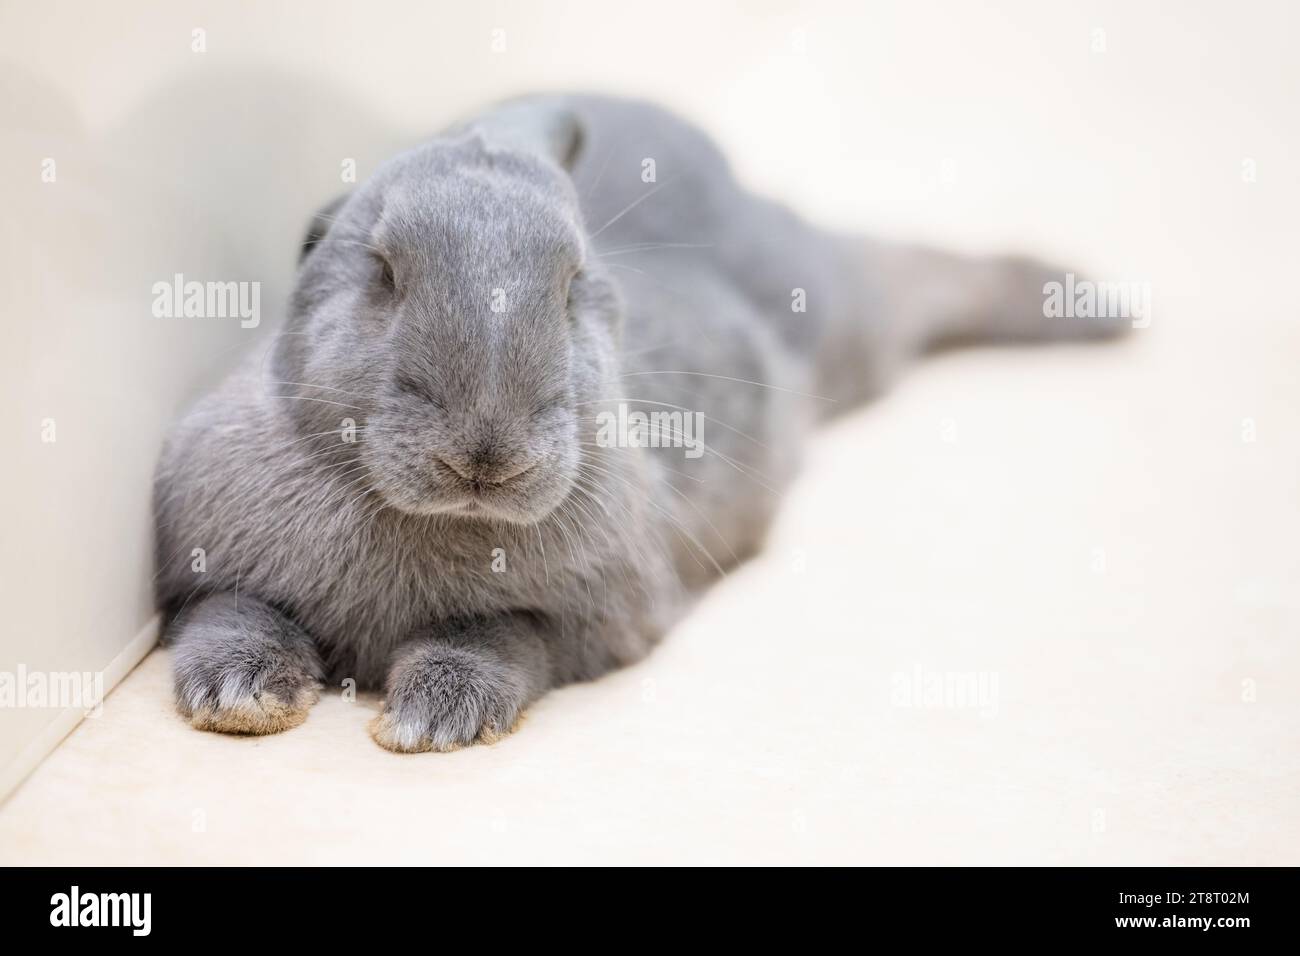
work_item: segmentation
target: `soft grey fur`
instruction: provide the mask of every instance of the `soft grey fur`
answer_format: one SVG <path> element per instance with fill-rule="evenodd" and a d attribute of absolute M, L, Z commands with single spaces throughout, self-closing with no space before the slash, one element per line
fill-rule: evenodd
<path fill-rule="evenodd" d="M 758 547 L 806 438 L 819 421 L 879 393 L 909 357 L 948 340 L 1041 340 L 1109 335 L 1123 323 L 1043 318 L 1043 283 L 1061 272 L 1023 259 L 970 259 L 823 231 L 738 186 L 714 145 L 696 129 L 649 104 L 583 96 L 546 96 L 513 101 L 383 164 L 369 180 L 320 215 L 308 236 L 288 322 L 268 355 L 254 356 L 186 416 L 167 441 L 157 474 L 158 597 L 170 616 L 180 710 L 203 728 L 261 734 L 300 722 L 323 680 L 387 688 L 385 710 L 371 727 L 377 742 L 396 751 L 443 750 L 507 733 L 529 703 L 552 687 L 593 677 L 642 657 L 709 582 Z M 599 447 L 596 416 L 624 399 L 640 410 L 687 409 L 704 413 L 707 453 L 689 460 L 679 448 Z M 641 181 L 645 158 L 656 163 L 657 182 Z M 791 309 L 796 288 L 806 293 L 806 312 Z"/>

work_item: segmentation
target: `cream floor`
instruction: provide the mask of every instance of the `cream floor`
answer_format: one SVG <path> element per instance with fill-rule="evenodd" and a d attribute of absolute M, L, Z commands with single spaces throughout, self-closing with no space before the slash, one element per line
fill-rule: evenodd
<path fill-rule="evenodd" d="M 278 737 L 238 739 L 193 732 L 170 709 L 167 653 L 154 651 L 108 699 L 101 718 L 84 722 L 0 809 L 0 863 L 39 863 L 891 863 L 1300 864 L 1300 675 L 1297 494 L 1300 490 L 1298 333 L 1279 324 L 1234 322 L 1230 336 L 1209 316 L 1215 304 L 1173 292 L 1161 302 L 1165 319 L 1116 348 L 959 352 L 924 363 L 886 400 L 820 435 L 764 555 L 726 580 L 647 662 L 593 684 L 565 689 L 536 705 L 519 733 L 495 746 L 442 755 L 393 756 L 371 743 L 364 726 L 378 703 L 328 693 L 303 726 Z M 899 687 L 920 675 L 976 674 L 986 693 L 974 706 L 906 706 Z"/>

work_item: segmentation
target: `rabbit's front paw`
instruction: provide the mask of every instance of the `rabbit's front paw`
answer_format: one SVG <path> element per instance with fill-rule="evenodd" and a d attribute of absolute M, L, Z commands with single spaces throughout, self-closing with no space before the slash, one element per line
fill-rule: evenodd
<path fill-rule="evenodd" d="M 525 699 L 524 683 L 516 670 L 489 651 L 451 646 L 432 641 L 419 644 L 399 659 L 388 676 L 385 707 L 370 725 L 371 735 L 383 748 L 400 752 L 449 751 L 473 743 L 492 743 L 514 730 L 520 720 Z"/>
<path fill-rule="evenodd" d="M 208 599 L 198 611 L 179 623 L 173 662 L 177 707 L 196 729 L 228 733 L 261 735 L 279 732 L 301 724 L 318 698 L 322 683 L 322 669 L 316 649 L 305 633 L 270 609 L 246 598 L 241 604 L 223 595 Z"/>

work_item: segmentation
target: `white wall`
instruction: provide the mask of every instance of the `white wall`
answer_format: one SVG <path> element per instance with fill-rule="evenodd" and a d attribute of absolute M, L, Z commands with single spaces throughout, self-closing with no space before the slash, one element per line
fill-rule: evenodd
<path fill-rule="evenodd" d="M 1290 3 L 1181 4 L 1163 16 L 1154 4 L 1080 3 L 1058 10 L 1025 0 L 991 10 L 964 5 L 750 2 L 660 3 L 8 3 L 0 11 L 0 180 L 4 186 L 0 397 L 9 416 L 0 576 L 5 583 L 0 670 L 123 670 L 151 640 L 149 477 L 166 424 L 245 350 L 272 333 L 290 286 L 298 239 L 310 211 L 340 190 L 340 162 L 353 157 L 363 177 L 384 155 L 487 100 L 537 88 L 578 87 L 651 95 L 700 120 L 720 137 L 743 176 L 829 222 L 943 238 L 971 246 L 1017 245 L 1076 258 L 1095 269 L 1159 282 L 1167 304 L 1181 295 L 1210 295 L 1267 320 L 1293 320 L 1294 310 L 1275 309 L 1266 278 L 1294 268 L 1296 59 L 1290 51 L 1299 18 Z M 234 320 L 154 319 L 150 286 L 178 272 L 194 278 L 262 282 L 263 323 L 246 331 Z M 0 793 L 66 728 L 74 715 L 51 710 L 0 708 Z M 1181 236 L 1190 254 L 1223 262 L 1224 274 L 1262 277 L 1228 287 L 1174 259 L 1154 262 L 1147 251 L 1152 230 Z M 1241 227 L 1241 237 L 1197 230 L 1207 210 Z M 1246 194 L 1238 169 L 1246 157 L 1258 158 L 1260 179 Z M 41 162 L 55 159 L 57 181 L 41 182 Z M 193 29 L 206 30 L 206 53 L 191 51 Z M 54 418 L 57 441 L 42 442 L 42 421 Z M 506 52 L 492 50 L 494 28 L 505 29 Z M 1093 52 L 1094 29 L 1105 30 L 1106 53 Z"/>

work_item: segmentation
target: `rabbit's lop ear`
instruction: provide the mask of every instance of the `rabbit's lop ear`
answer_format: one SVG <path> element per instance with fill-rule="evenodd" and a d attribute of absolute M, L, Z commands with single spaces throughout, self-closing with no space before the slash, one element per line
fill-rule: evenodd
<path fill-rule="evenodd" d="M 319 210 L 313 217 L 302 243 L 299 256 L 299 263 L 303 261 L 317 244 L 324 240 L 329 232 L 338 211 L 343 205 L 347 198 L 347 193 L 334 199 Z"/>
<path fill-rule="evenodd" d="M 540 98 L 505 103 L 494 108 L 472 122 L 470 128 L 480 132 L 488 146 L 531 152 L 545 156 L 566 170 L 571 169 L 582 146 L 583 134 L 581 121 L 573 111 L 557 101 Z"/>

